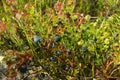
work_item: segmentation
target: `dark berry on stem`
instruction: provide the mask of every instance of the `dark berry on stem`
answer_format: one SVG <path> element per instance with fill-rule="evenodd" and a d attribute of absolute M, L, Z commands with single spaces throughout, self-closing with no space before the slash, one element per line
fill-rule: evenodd
<path fill-rule="evenodd" d="M 73 67 L 70 67 L 71 72 L 73 69 Z"/>
<path fill-rule="evenodd" d="M 42 72 L 39 76 L 39 79 L 43 79 L 45 76 L 44 72 L 43 74 Z"/>
<path fill-rule="evenodd" d="M 61 20 L 59 18 L 58 20 L 58 24 L 61 25 L 63 24 Z"/>
<path fill-rule="evenodd" d="M 54 39 L 55 43 L 56 42 L 60 41 L 60 36 L 56 36 Z"/>
<path fill-rule="evenodd" d="M 64 64 L 61 66 L 63 70 L 66 70 L 66 65 Z"/>
<path fill-rule="evenodd" d="M 55 58 L 56 57 L 52 56 L 50 58 L 51 61 L 55 60 Z"/>
<path fill-rule="evenodd" d="M 110 78 L 107 80 L 118 80 L 115 78 Z"/>
<path fill-rule="evenodd" d="M 97 40 L 97 38 L 94 38 L 95 43 Z"/>
<path fill-rule="evenodd" d="M 58 49 L 57 54 L 61 54 L 61 50 L 59 50 Z"/>
<path fill-rule="evenodd" d="M 114 33 L 114 37 L 117 37 L 118 35 L 115 31 Z"/>
<path fill-rule="evenodd" d="M 27 65 L 26 64 L 22 64 L 20 67 L 20 72 L 25 73 L 26 73 L 27 69 Z"/>
<path fill-rule="evenodd" d="M 12 58 L 11 61 L 17 61 L 17 58 Z"/>
<path fill-rule="evenodd" d="M 69 49 L 66 51 L 70 54 L 71 54 L 71 50 Z"/>
<path fill-rule="evenodd" d="M 86 52 L 87 51 L 87 47 L 83 47 L 82 50 L 82 52 Z"/>

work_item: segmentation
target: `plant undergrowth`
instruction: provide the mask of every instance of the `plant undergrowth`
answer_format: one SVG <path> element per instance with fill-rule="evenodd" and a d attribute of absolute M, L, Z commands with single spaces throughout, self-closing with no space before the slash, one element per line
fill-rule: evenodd
<path fill-rule="evenodd" d="M 0 7 L 0 54 L 4 56 L 4 60 L 7 66 L 7 68 L 4 73 L 7 78 L 13 79 L 17 79 L 17 72 L 20 72 L 24 74 L 28 71 L 27 67 L 33 66 L 37 67 L 40 66 L 43 70 L 37 70 L 31 71 L 36 75 L 30 79 L 33 80 L 44 80 L 44 79 L 48 73 L 49 76 L 48 80 L 55 80 L 59 79 L 64 80 L 89 80 L 89 78 L 97 80 L 99 78 L 103 79 L 114 78 L 119 78 L 120 70 L 119 71 L 120 65 L 120 57 L 119 59 L 120 51 L 120 11 L 119 0 L 75 0 L 52 0 L 54 1 L 46 0 L 30 0 L 26 1 L 18 0 L 1 0 Z"/>

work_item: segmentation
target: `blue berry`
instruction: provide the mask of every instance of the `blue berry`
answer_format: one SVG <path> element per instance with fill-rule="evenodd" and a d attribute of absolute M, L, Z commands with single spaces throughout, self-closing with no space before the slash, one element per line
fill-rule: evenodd
<path fill-rule="evenodd" d="M 50 60 L 54 61 L 56 59 L 54 58 L 56 57 L 52 56 L 51 55 Z"/>
<path fill-rule="evenodd" d="M 62 25 L 63 24 L 61 20 L 62 19 L 58 19 L 58 25 Z"/>
<path fill-rule="evenodd" d="M 66 51 L 70 54 L 71 54 L 71 50 L 69 49 Z"/>
<path fill-rule="evenodd" d="M 73 69 L 73 67 L 70 67 L 71 72 Z"/>
<path fill-rule="evenodd" d="M 42 72 L 39 76 L 39 79 L 43 79 L 45 76 L 44 72 L 43 74 Z"/>
<path fill-rule="evenodd" d="M 17 58 L 12 58 L 11 61 L 15 62 L 16 60 L 17 62 Z"/>
<path fill-rule="evenodd" d="M 94 38 L 95 43 L 97 40 L 97 38 Z"/>
<path fill-rule="evenodd" d="M 64 71 L 65 70 L 67 69 L 67 65 L 63 64 L 62 63 L 61 67 Z"/>
<path fill-rule="evenodd" d="M 61 54 L 61 50 L 59 50 L 58 49 L 57 54 Z"/>
<path fill-rule="evenodd" d="M 27 65 L 25 64 L 24 64 L 20 66 L 20 72 L 22 73 L 26 73 L 27 69 Z"/>
<path fill-rule="evenodd" d="M 110 78 L 107 80 L 118 80 L 115 78 Z"/>
<path fill-rule="evenodd" d="M 35 36 L 37 37 L 34 37 L 34 42 L 38 42 L 42 40 L 41 39 L 39 36 Z"/>
<path fill-rule="evenodd" d="M 55 43 L 56 42 L 60 41 L 60 36 L 56 36 L 54 39 Z"/>
<path fill-rule="evenodd" d="M 87 51 L 87 47 L 83 47 L 82 50 L 82 52 L 86 52 Z"/>
<path fill-rule="evenodd" d="M 118 35 L 115 31 L 114 33 L 114 37 L 117 37 Z"/>

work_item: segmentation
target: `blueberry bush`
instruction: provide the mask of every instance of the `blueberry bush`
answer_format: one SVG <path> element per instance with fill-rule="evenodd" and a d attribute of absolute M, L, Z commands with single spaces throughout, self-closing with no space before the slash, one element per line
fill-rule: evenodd
<path fill-rule="evenodd" d="M 105 0 L 107 1 L 101 0 L 24 0 L 26 1 L 18 0 L 1 0 L 0 3 L 0 53 L 1 57 L 0 62 L 6 65 L 3 70 L 0 66 L 0 71 L 1 79 L 6 78 L 4 79 L 17 80 L 92 80 L 92 79 L 96 80 L 101 79 L 99 80 L 115 79 L 120 78 L 119 73 L 120 75 L 120 57 L 119 59 L 120 51 L 120 0 Z"/>

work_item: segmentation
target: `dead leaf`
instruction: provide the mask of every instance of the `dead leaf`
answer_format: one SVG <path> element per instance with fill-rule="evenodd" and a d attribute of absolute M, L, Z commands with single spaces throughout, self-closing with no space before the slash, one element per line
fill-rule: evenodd
<path fill-rule="evenodd" d="M 7 50 L 6 52 L 5 50 L 5 55 L 13 55 L 14 53 L 14 51 L 12 50 Z"/>
<path fill-rule="evenodd" d="M 30 7 L 32 5 L 29 3 L 27 3 L 24 5 L 24 9 L 26 9 Z"/>
<path fill-rule="evenodd" d="M 21 19 L 22 14 L 18 13 L 17 12 L 15 17 L 19 20 Z"/>

